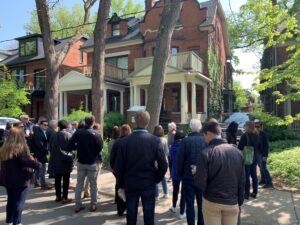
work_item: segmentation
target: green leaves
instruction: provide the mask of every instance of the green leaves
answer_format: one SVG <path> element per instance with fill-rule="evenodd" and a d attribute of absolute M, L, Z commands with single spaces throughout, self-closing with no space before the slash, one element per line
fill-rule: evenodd
<path fill-rule="evenodd" d="M 236 81 L 234 81 L 233 84 L 233 90 L 235 94 L 235 110 L 237 111 L 241 111 L 242 108 L 247 106 L 248 100 L 248 96 L 246 90 L 244 89 L 243 88 L 240 82 Z"/>
<path fill-rule="evenodd" d="M 25 89 L 18 87 L 17 82 L 11 75 L 9 75 L 4 67 L 0 65 L 0 72 L 1 70 L 0 77 L 0 116 L 14 117 L 18 117 L 19 116 L 23 113 L 22 108 L 22 106 L 29 104 L 30 102 L 27 96 L 28 96 L 29 93 Z"/>

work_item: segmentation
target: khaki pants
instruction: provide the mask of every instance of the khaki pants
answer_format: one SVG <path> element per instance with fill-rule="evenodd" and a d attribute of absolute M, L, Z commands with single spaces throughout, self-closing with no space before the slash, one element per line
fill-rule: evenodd
<path fill-rule="evenodd" d="M 237 224 L 239 209 L 238 205 L 226 205 L 214 203 L 209 201 L 204 198 L 203 199 L 203 203 L 202 208 L 204 219 L 204 221 L 205 225 L 235 225 Z"/>

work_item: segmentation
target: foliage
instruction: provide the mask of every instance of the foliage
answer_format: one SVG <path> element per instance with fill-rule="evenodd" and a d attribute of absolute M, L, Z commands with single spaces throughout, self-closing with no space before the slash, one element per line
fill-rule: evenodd
<path fill-rule="evenodd" d="M 78 110 L 74 110 L 74 108 L 71 113 L 63 118 L 64 120 L 69 121 L 75 121 L 79 123 L 82 119 L 83 121 L 86 116 L 92 114 L 89 112 L 87 112 L 83 110 L 83 108 L 82 104 Z"/>
<path fill-rule="evenodd" d="M 22 109 L 22 105 L 23 106 L 31 103 L 27 97 L 29 93 L 23 88 L 20 85 L 13 76 L 10 75 L 5 67 L 0 65 L 0 116 L 14 117 L 18 117 L 19 116 L 23 113 Z"/>
<path fill-rule="evenodd" d="M 112 128 L 115 126 L 119 126 L 123 125 L 126 121 L 125 117 L 122 114 L 114 112 L 109 112 L 105 114 L 104 119 L 104 129 L 103 127 L 104 136 L 105 138 L 109 137 L 107 138 L 111 137 L 112 132 Z"/>
<path fill-rule="evenodd" d="M 240 82 L 236 81 L 234 81 L 233 84 L 233 90 L 235 94 L 235 110 L 239 112 L 242 108 L 247 106 L 248 100 L 248 98 L 246 90 L 244 89 L 243 88 Z"/>
<path fill-rule="evenodd" d="M 220 60 L 215 46 L 211 45 L 208 49 L 207 55 L 207 59 L 209 74 L 209 78 L 213 81 L 209 84 L 208 101 L 208 118 L 212 117 L 217 118 L 220 116 L 223 111 L 222 92 L 222 77 Z"/>
<path fill-rule="evenodd" d="M 287 100 L 295 101 L 300 100 L 300 66 L 299 62 L 300 54 L 300 31 L 297 25 L 297 18 L 295 12 L 299 12 L 299 1 L 285 0 L 278 0 L 278 4 L 274 4 L 269 0 L 247 0 L 246 4 L 242 6 L 239 12 L 231 17 L 229 30 L 231 37 L 233 48 L 244 48 L 247 50 L 259 49 L 263 44 L 265 50 L 264 54 L 270 54 L 270 50 L 285 46 L 289 55 L 288 59 L 280 65 L 272 66 L 269 61 L 271 57 L 263 56 L 262 65 L 264 69 L 261 72 L 259 78 L 261 82 L 257 87 L 258 92 L 269 91 L 276 97 L 276 103 L 279 104 Z M 295 120 L 300 119 L 300 114 L 293 116 L 289 115 L 284 118 L 279 118 L 264 112 L 261 116 L 271 121 L 271 123 L 279 125 L 286 125 L 291 123 Z M 277 89 L 278 85 L 284 85 L 283 89 Z"/>
<path fill-rule="evenodd" d="M 268 163 L 271 175 L 274 177 L 278 177 L 282 179 L 288 183 L 289 185 L 300 188 L 300 147 L 298 147 L 300 143 L 299 141 L 292 143 L 296 145 L 292 146 L 290 141 L 286 141 L 284 142 L 279 142 L 277 146 L 273 150 L 268 159 Z M 275 143 L 273 143 L 274 147 Z"/>
<path fill-rule="evenodd" d="M 103 144 L 102 157 L 102 165 L 104 168 L 108 168 L 109 162 L 109 156 L 108 143 L 106 139 L 104 142 L 103 140 Z"/>
<path fill-rule="evenodd" d="M 59 30 L 63 28 L 77 26 L 82 24 L 83 19 L 84 15 L 84 11 L 82 7 L 77 3 L 76 2 L 71 10 L 70 10 L 65 6 L 61 4 L 57 4 L 50 12 L 51 24 L 51 29 L 54 30 Z M 40 28 L 38 21 L 37 14 L 36 10 L 34 10 L 30 13 L 31 17 L 29 22 L 24 25 L 25 30 L 29 32 L 36 33 L 41 33 Z M 56 38 L 65 38 L 74 36 L 79 28 L 80 27 L 76 27 L 78 28 L 66 29 L 56 32 L 53 33 L 53 37 Z M 88 35 L 92 35 L 93 31 L 93 26 L 91 25 L 87 28 L 86 33 Z"/>
<path fill-rule="evenodd" d="M 270 152 L 279 152 L 283 150 L 284 149 L 288 149 L 296 147 L 299 147 L 300 145 L 300 141 L 299 139 L 297 140 L 282 140 L 271 142 L 270 143 L 270 147 L 269 145 Z"/>
<path fill-rule="evenodd" d="M 111 3 L 110 17 L 113 13 L 117 13 L 120 16 L 124 15 L 126 16 L 122 16 L 126 18 L 131 16 L 135 16 L 137 17 L 142 16 L 142 13 L 132 14 L 134 15 L 128 15 L 130 14 L 138 12 L 140 12 L 145 9 L 144 8 L 142 4 L 138 3 L 139 4 L 134 4 L 132 0 L 112 0 Z"/>

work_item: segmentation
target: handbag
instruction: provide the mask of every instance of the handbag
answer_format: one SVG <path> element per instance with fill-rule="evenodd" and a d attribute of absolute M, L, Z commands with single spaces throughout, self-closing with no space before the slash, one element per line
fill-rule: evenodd
<path fill-rule="evenodd" d="M 60 153 L 61 160 L 65 163 L 73 163 L 73 154 L 70 152 L 63 150 L 60 146 L 59 137 L 60 136 L 56 135 L 56 138 L 58 145 Z"/>
<path fill-rule="evenodd" d="M 246 132 L 247 141 L 247 145 L 246 145 L 243 150 L 244 162 L 245 165 L 251 165 L 253 162 L 254 151 L 254 147 L 249 145 L 249 136 Z"/>

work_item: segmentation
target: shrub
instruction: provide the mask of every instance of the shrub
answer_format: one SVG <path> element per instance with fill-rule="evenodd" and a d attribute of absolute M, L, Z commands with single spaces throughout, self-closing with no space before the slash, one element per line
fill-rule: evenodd
<path fill-rule="evenodd" d="M 123 125 L 126 121 L 125 117 L 122 114 L 114 112 L 108 112 L 110 113 L 106 113 L 104 119 L 104 126 L 103 130 L 105 139 L 111 137 L 112 129 L 115 126 L 119 126 Z"/>
<path fill-rule="evenodd" d="M 78 110 L 72 110 L 72 112 L 68 115 L 63 118 L 64 120 L 71 121 L 75 121 L 79 122 L 85 118 L 85 116 L 92 114 L 89 112 L 85 112 L 82 108 L 81 106 Z"/>
<path fill-rule="evenodd" d="M 102 157 L 102 161 L 103 159 L 102 164 L 103 168 L 107 168 L 109 164 L 109 155 L 108 146 L 108 142 L 106 141 L 104 141 L 103 144 Z"/>
<path fill-rule="evenodd" d="M 268 135 L 270 139 L 270 141 L 288 140 L 300 140 L 300 134 L 299 132 L 291 131 L 290 129 L 289 131 L 287 126 L 275 126 L 277 125 L 271 126 L 266 126 L 265 124 L 264 129 L 264 130 Z"/>
<path fill-rule="evenodd" d="M 298 140 L 287 140 L 289 141 L 285 140 L 272 142 L 270 144 L 270 152 L 278 152 L 295 147 L 300 146 L 300 139 Z"/>

